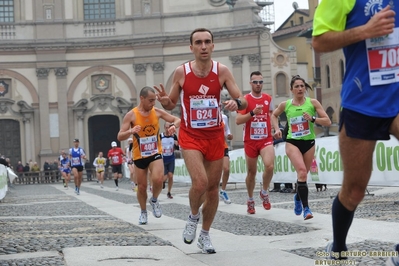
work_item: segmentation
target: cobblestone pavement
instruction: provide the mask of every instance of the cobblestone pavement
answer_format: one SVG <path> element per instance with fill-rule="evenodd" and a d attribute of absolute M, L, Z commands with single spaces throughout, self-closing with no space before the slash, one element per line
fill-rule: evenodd
<path fill-rule="evenodd" d="M 89 246 L 171 246 L 170 241 L 155 236 L 133 223 L 128 223 L 99 210 L 81 201 L 76 197 L 69 196 L 52 185 L 41 184 L 39 185 L 14 185 L 0 204 L 0 266 L 7 265 L 65 265 L 63 258 L 63 248 Z M 275 221 L 246 214 L 246 196 L 245 184 L 228 185 L 228 192 L 233 204 L 242 205 L 242 214 L 228 212 L 228 208 L 220 208 L 215 218 L 212 228 L 238 235 L 255 236 L 282 236 L 315 231 L 319 229 L 303 225 L 280 221 Z M 355 217 L 371 220 L 392 222 L 392 226 L 396 226 L 399 221 L 399 204 L 394 204 L 399 198 L 399 192 L 373 196 L 367 196 L 357 210 Z M 120 182 L 119 188 L 126 193 L 108 190 L 101 190 L 96 182 L 86 182 L 82 184 L 81 192 L 98 196 L 127 204 L 137 205 L 137 199 L 128 182 Z M 337 194 L 338 188 L 334 187 L 322 192 L 316 192 L 315 188 L 310 187 L 309 199 L 311 208 L 314 213 L 330 214 L 333 197 Z M 163 215 L 186 221 L 189 210 L 188 204 L 180 204 L 166 198 L 166 190 L 160 196 L 161 201 L 169 201 L 162 205 Z M 390 251 L 395 243 L 372 240 L 353 243 L 347 246 L 350 250 L 369 251 Z M 271 192 L 270 196 L 272 204 L 272 208 L 293 209 L 292 193 Z M 357 265 L 384 265 L 386 258 L 382 257 L 359 256 L 348 258 Z M 318 251 L 322 251 L 325 247 L 311 248 L 287 249 L 286 252 L 313 259 L 322 259 L 316 255 Z M 52 256 L 47 256 L 32 258 L 2 259 L 1 255 L 38 253 L 47 251 L 54 252 Z M 172 192 L 174 196 L 188 198 L 189 184 L 175 184 Z M 256 198 L 256 208 L 260 211 L 264 211 L 260 200 Z M 114 188 L 113 181 L 108 180 L 104 183 L 107 188 Z M 373 186 L 368 192 L 372 193 L 381 189 Z M 254 193 L 259 193 L 258 185 Z"/>

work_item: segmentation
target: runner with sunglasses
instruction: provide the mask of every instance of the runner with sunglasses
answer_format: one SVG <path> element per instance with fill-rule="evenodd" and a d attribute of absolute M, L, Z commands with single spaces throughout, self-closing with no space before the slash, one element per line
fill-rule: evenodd
<path fill-rule="evenodd" d="M 244 96 L 248 103 L 247 109 L 237 111 L 236 124 L 244 124 L 243 129 L 243 138 L 247 169 L 246 185 L 248 194 L 247 211 L 250 214 L 255 214 L 255 203 L 253 194 L 256 182 L 255 178 L 257 171 L 258 156 L 261 156 L 265 168 L 262 178 L 262 188 L 259 194 L 264 209 L 271 210 L 271 205 L 268 193 L 268 188 L 273 175 L 274 163 L 274 156 L 273 137 L 271 131 L 271 123 L 270 116 L 273 110 L 273 105 L 271 96 L 262 92 L 263 84 L 263 77 L 260 71 L 256 71 L 251 73 L 250 77 L 251 93 Z"/>

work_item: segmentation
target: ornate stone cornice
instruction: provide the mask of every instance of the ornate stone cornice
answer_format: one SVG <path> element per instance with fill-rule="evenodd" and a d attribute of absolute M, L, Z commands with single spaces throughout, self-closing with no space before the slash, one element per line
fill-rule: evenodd
<path fill-rule="evenodd" d="M 10 99 L 4 98 L 6 99 L 0 99 L 0 114 L 4 114 L 8 112 L 13 113 L 13 111 L 11 107 L 14 103 L 15 101 Z"/>
<path fill-rule="evenodd" d="M 36 74 L 38 78 L 47 78 L 50 70 L 49 68 L 37 68 L 36 70 Z"/>
<path fill-rule="evenodd" d="M 116 97 L 117 106 L 121 113 L 123 117 L 125 116 L 127 112 L 132 109 L 134 104 L 128 101 L 123 98 L 119 97 Z"/>
<path fill-rule="evenodd" d="M 124 47 L 128 48 L 141 46 L 156 45 L 163 45 L 181 43 L 189 44 L 189 35 L 185 33 L 184 34 L 166 35 L 150 37 L 148 36 L 144 37 L 126 38 L 121 39 L 116 36 L 110 36 L 107 38 L 95 42 L 87 38 L 82 38 L 77 41 L 70 41 L 67 39 L 63 42 L 54 42 L 50 44 L 46 42 L 41 42 L 38 40 L 34 43 L 26 41 L 22 43 L 20 42 L 17 43 L 9 42 L 0 46 L 0 52 L 41 51 L 53 51 L 75 49 L 98 49 L 117 48 L 119 49 Z M 213 32 L 215 39 L 228 38 L 232 39 L 242 37 L 262 34 L 266 29 L 262 26 L 256 26 L 248 29 L 246 26 L 241 28 L 236 27 L 232 30 L 228 29 Z"/>
<path fill-rule="evenodd" d="M 80 99 L 72 108 L 72 109 L 76 115 L 77 120 L 83 120 L 87 109 L 88 101 L 87 99 Z"/>
<path fill-rule="evenodd" d="M 243 62 L 243 56 L 241 55 L 237 55 L 239 56 L 230 56 L 229 58 L 234 66 L 241 66 Z"/>
<path fill-rule="evenodd" d="M 54 72 L 57 77 L 65 77 L 68 73 L 68 68 L 66 67 L 63 67 L 59 68 L 54 68 Z"/>
<path fill-rule="evenodd" d="M 145 64 L 134 64 L 133 66 L 135 74 L 136 73 L 145 73 L 146 71 L 147 65 Z"/>
<path fill-rule="evenodd" d="M 164 70 L 164 63 L 160 62 L 156 62 L 156 63 L 151 64 L 151 66 L 154 72 L 163 72 Z"/>

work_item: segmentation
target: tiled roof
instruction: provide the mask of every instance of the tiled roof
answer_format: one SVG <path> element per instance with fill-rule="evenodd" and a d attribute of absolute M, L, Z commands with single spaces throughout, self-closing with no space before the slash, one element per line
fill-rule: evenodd
<path fill-rule="evenodd" d="M 278 37 L 295 33 L 299 33 L 298 34 L 306 31 L 313 27 L 313 21 L 308 21 L 303 24 L 295 26 L 282 29 L 277 31 L 272 34 L 273 37 Z"/>

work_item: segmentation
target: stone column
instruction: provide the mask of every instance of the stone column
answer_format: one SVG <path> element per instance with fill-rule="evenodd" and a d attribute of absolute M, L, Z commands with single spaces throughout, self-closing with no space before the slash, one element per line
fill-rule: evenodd
<path fill-rule="evenodd" d="M 250 64 L 250 73 L 254 72 L 255 71 L 260 71 L 260 65 L 261 61 L 260 54 L 248 54 L 248 60 Z M 263 76 L 263 73 L 262 74 Z"/>
<path fill-rule="evenodd" d="M 162 62 L 158 62 L 151 64 L 152 69 L 154 73 L 154 84 L 158 86 L 159 84 L 164 82 L 164 63 Z"/>
<path fill-rule="evenodd" d="M 59 144 L 61 150 L 67 150 L 69 146 L 69 142 L 71 141 L 69 137 L 68 115 L 67 96 L 67 81 L 66 77 L 68 73 L 68 68 L 64 67 L 60 68 L 55 68 L 54 70 L 57 80 L 57 94 L 58 106 L 59 126 L 58 124 L 59 130 Z"/>
<path fill-rule="evenodd" d="M 78 133 L 78 137 L 80 141 L 79 145 L 80 147 L 84 147 L 84 129 L 83 131 L 84 125 L 83 123 L 84 119 L 84 113 L 82 112 L 78 112 L 76 113 L 77 117 L 77 121 Z"/>
<path fill-rule="evenodd" d="M 233 65 L 233 68 L 232 73 L 234 77 L 239 89 L 242 91 L 244 90 L 243 85 L 242 70 L 243 56 L 241 55 L 237 55 L 239 56 L 230 56 L 229 58 L 231 61 Z"/>
<path fill-rule="evenodd" d="M 138 89 L 138 94 L 143 87 L 147 85 L 146 82 L 146 76 L 147 64 L 134 64 L 133 67 L 134 67 L 134 71 L 136 75 L 136 80 L 137 84 L 136 88 Z"/>
<path fill-rule="evenodd" d="M 25 136 L 24 135 L 25 139 L 25 162 L 28 162 L 30 158 L 31 159 L 35 157 L 33 153 L 32 152 L 32 146 L 31 144 L 32 140 L 31 125 L 30 121 L 31 119 L 31 115 L 25 115 L 23 119 Z"/>
<path fill-rule="evenodd" d="M 275 96 L 274 89 L 272 68 L 271 69 L 272 64 L 271 55 L 270 53 L 271 49 L 271 33 L 265 30 L 260 36 L 260 41 L 261 55 L 260 53 L 261 60 L 260 64 L 261 68 L 260 70 L 264 78 L 264 82 L 263 89 L 266 93 L 270 95 L 274 98 Z"/>
<path fill-rule="evenodd" d="M 37 68 L 36 73 L 38 78 L 39 102 L 40 134 L 41 146 L 40 155 L 48 154 L 52 154 L 50 143 L 50 134 L 49 111 L 49 106 L 48 83 L 48 76 L 50 69 L 48 68 Z"/>

